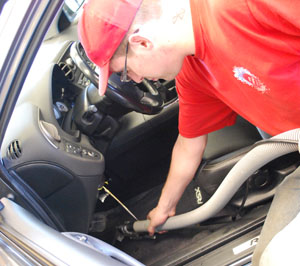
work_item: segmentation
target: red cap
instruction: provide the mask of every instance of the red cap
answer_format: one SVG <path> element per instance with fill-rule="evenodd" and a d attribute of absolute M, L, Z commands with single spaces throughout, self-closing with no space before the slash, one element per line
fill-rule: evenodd
<path fill-rule="evenodd" d="M 129 29 L 142 2 L 142 0 L 89 0 L 84 6 L 83 13 L 79 21 L 78 30 L 79 38 L 89 59 L 93 62 L 100 68 L 99 79 L 99 91 L 100 95 L 104 95 L 106 89 L 109 76 L 111 74 L 109 70 L 109 62 L 118 47 Z"/>

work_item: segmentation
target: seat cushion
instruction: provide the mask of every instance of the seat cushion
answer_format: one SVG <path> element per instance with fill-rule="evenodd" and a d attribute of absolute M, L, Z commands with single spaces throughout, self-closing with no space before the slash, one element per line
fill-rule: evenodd
<path fill-rule="evenodd" d="M 210 160 L 215 159 L 229 153 L 251 145 L 257 141 L 262 140 L 261 136 L 258 131 L 257 128 L 241 117 L 238 117 L 236 123 L 232 126 L 226 127 L 220 130 L 208 134 L 208 142 L 204 153 L 203 160 Z"/>

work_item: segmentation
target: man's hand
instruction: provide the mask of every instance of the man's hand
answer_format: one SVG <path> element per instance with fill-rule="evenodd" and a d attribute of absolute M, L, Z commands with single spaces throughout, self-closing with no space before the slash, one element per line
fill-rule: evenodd
<path fill-rule="evenodd" d="M 150 222 L 148 229 L 149 235 L 152 236 L 155 232 L 155 228 L 160 225 L 164 223 L 168 218 L 175 215 L 175 208 L 171 209 L 173 210 L 167 211 L 162 209 L 157 206 L 157 207 L 153 209 L 148 213 L 147 218 L 148 220 L 149 218 Z"/>

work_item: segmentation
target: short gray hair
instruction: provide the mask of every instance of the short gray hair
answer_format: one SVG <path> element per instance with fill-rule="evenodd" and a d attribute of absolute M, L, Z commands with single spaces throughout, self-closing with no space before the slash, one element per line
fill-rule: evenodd
<path fill-rule="evenodd" d="M 137 30 L 135 25 L 139 25 L 144 23 L 150 20 L 156 20 L 160 18 L 162 14 L 161 1 L 162 0 L 143 0 L 143 1 L 140 8 L 137 13 L 135 18 L 130 28 L 117 49 L 113 56 L 113 57 L 117 57 L 123 55 L 125 52 L 129 36 L 135 31 Z"/>

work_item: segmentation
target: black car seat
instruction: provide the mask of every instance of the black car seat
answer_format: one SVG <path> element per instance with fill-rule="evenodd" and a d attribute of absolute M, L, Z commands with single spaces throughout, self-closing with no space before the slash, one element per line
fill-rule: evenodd
<path fill-rule="evenodd" d="M 205 203 L 205 198 L 208 199 L 216 190 L 231 169 L 247 152 L 251 150 L 253 144 L 263 139 L 257 128 L 242 118 L 238 117 L 235 125 L 213 132 L 208 135 L 208 141 L 201 165 L 198 169 L 193 181 L 198 191 L 198 202 L 201 197 L 203 198 L 201 203 Z M 246 207 L 258 204 L 269 199 L 274 195 L 276 187 L 287 175 L 295 170 L 299 164 L 299 155 L 295 153 L 278 159 L 268 164 L 257 171 L 251 176 L 239 190 L 230 202 L 232 206 L 239 207 L 242 205 Z"/>

